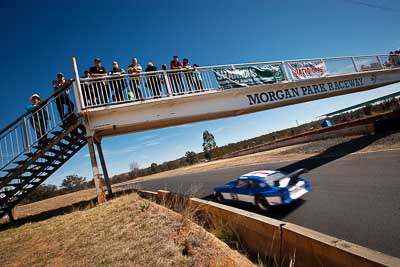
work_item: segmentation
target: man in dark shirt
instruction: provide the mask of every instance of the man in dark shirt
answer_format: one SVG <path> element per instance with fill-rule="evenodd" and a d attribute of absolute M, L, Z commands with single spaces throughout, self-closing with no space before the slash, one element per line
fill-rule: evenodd
<path fill-rule="evenodd" d="M 110 78 L 109 77 L 110 83 L 110 84 L 114 92 L 112 99 L 113 99 L 113 102 L 121 102 L 125 100 L 124 98 L 124 94 L 123 92 L 126 87 L 126 81 L 124 77 L 121 76 L 125 74 L 125 69 L 123 69 L 119 68 L 118 62 L 114 61 L 113 61 L 112 65 L 112 69 L 109 74 Z"/>
<path fill-rule="evenodd" d="M 172 72 L 169 74 L 172 87 L 173 87 L 173 92 L 174 94 L 178 93 L 179 94 L 183 94 L 184 92 L 184 86 L 183 81 L 181 75 L 182 73 L 179 71 L 174 71 L 176 72 Z M 171 62 L 170 61 L 170 66 L 171 70 L 178 70 L 183 68 L 183 65 L 181 61 L 180 63 L 178 56 L 174 56 Z"/>
<path fill-rule="evenodd" d="M 101 62 L 100 58 L 96 58 L 95 57 L 94 62 L 95 65 L 89 69 L 89 73 L 91 78 L 103 77 L 107 75 L 106 69 L 103 67 Z"/>
<path fill-rule="evenodd" d="M 154 98 L 160 98 L 161 96 L 161 81 L 159 75 L 161 74 L 157 73 L 153 73 L 151 74 L 147 74 L 146 77 L 146 81 L 147 85 L 151 90 L 153 94 Z M 157 67 L 151 62 L 149 62 L 145 70 L 145 72 L 153 72 L 157 71 Z"/>
<path fill-rule="evenodd" d="M 74 103 L 70 100 L 69 95 L 69 90 L 65 90 L 65 91 L 56 96 L 56 105 L 61 119 L 64 123 L 64 120 L 68 115 L 73 114 L 74 108 L 75 108 Z M 63 73 L 62 74 L 61 72 L 57 74 L 57 80 L 53 80 L 53 87 L 55 91 L 61 90 L 65 88 L 73 82 L 70 80 L 65 80 Z M 67 113 L 65 113 L 65 105 L 67 108 Z"/>
<path fill-rule="evenodd" d="M 99 95 L 99 99 L 100 104 L 106 104 L 105 100 L 109 100 L 109 95 L 107 86 L 105 81 L 103 80 L 96 80 L 92 82 L 92 85 L 94 89 L 96 94 Z M 102 66 L 101 59 L 99 58 L 95 58 L 94 61 L 94 66 L 89 69 L 89 76 L 92 78 L 106 77 L 107 73 L 106 69 Z"/>

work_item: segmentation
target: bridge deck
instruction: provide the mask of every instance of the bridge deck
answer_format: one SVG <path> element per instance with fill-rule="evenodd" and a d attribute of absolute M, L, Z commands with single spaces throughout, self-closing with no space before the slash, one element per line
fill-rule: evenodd
<path fill-rule="evenodd" d="M 362 56 L 294 61 L 257 63 L 216 66 L 175 71 L 149 72 L 137 75 L 125 75 L 91 79 L 81 79 L 74 85 L 80 112 L 87 117 L 87 128 L 92 135 L 103 137 L 172 126 L 188 123 L 234 116 L 299 103 L 372 89 L 400 81 L 400 68 L 387 65 L 387 56 Z"/>

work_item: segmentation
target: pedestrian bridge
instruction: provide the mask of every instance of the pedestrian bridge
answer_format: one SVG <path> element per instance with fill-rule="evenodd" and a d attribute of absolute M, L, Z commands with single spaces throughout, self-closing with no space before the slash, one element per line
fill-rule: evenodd
<path fill-rule="evenodd" d="M 344 57 L 332 58 L 234 64 L 168 71 L 150 72 L 138 75 L 126 75 L 92 79 L 75 79 L 74 90 L 80 114 L 85 117 L 88 133 L 98 138 L 189 123 L 235 116 L 304 102 L 372 89 L 400 81 L 400 69 L 394 66 L 390 66 L 388 56 L 384 55 Z"/>
<path fill-rule="evenodd" d="M 235 64 L 175 70 L 151 72 L 131 75 L 109 76 L 101 78 L 80 78 L 75 58 L 73 62 L 75 77 L 72 90 L 69 84 L 43 101 L 35 109 L 24 114 L 0 131 L 0 218 L 7 213 L 12 219 L 12 209 L 38 186 L 48 178 L 84 146 L 88 144 L 96 189 L 100 203 L 106 201 L 95 152 L 94 144 L 96 144 L 108 193 L 112 194 L 100 142 L 103 137 L 111 136 L 195 122 L 235 116 L 309 101 L 358 92 L 400 82 L 400 67 L 391 65 L 394 60 L 385 55 L 366 56 L 313 59 Z M 67 96 L 75 103 L 73 112 L 61 118 L 56 111 L 60 103 L 70 103 L 62 100 Z"/>

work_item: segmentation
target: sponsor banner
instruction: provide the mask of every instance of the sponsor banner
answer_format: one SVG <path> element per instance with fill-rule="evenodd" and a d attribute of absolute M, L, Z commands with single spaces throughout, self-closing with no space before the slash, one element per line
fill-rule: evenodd
<path fill-rule="evenodd" d="M 213 69 L 215 75 L 219 85 L 223 88 L 248 87 L 248 86 L 264 84 L 275 83 L 275 82 L 285 80 L 284 75 L 282 69 L 280 65 L 273 65 L 267 64 L 269 65 L 248 66 L 217 68 Z"/>
<path fill-rule="evenodd" d="M 325 64 L 323 61 L 319 60 L 320 61 L 307 61 L 289 62 L 287 63 L 294 79 L 296 80 L 305 79 L 316 78 L 323 77 L 327 75 L 327 72 Z"/>

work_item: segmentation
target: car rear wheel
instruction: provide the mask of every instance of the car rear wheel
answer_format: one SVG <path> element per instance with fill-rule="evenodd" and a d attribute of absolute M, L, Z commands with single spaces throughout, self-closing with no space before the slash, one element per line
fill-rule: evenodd
<path fill-rule="evenodd" d="M 260 210 L 265 212 L 270 210 L 270 206 L 265 198 L 260 196 L 257 196 L 255 200 L 256 204 L 256 205 Z"/>
<path fill-rule="evenodd" d="M 215 197 L 217 201 L 217 202 L 222 203 L 224 202 L 224 199 L 221 193 L 217 192 L 219 193 L 216 193 Z"/>

